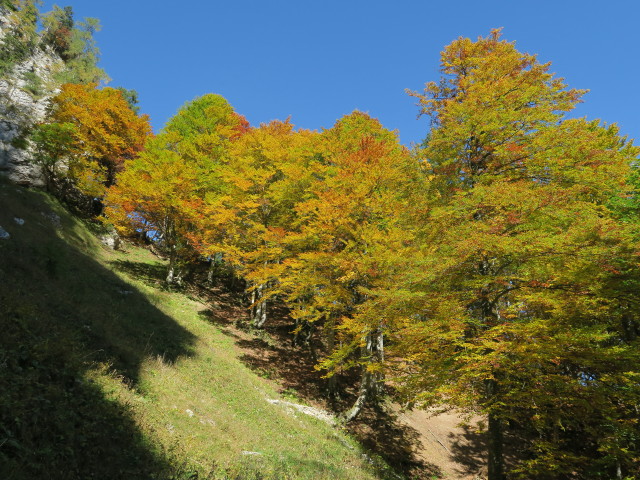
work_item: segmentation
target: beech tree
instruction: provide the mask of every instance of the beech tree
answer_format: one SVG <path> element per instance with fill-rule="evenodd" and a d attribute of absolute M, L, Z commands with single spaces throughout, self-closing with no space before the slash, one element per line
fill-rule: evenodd
<path fill-rule="evenodd" d="M 295 205 L 304 194 L 308 179 L 308 163 L 314 154 L 313 145 L 317 134 L 307 131 L 294 131 L 291 122 L 273 121 L 240 134 L 230 145 L 229 161 L 221 167 L 221 178 L 227 187 L 223 194 L 211 193 L 206 196 L 204 207 L 198 211 L 197 228 L 194 232 L 194 241 L 200 245 L 201 252 L 209 256 L 223 254 L 225 258 L 247 282 L 251 305 L 252 326 L 261 328 L 267 320 L 267 299 L 279 291 L 279 280 L 283 260 L 287 255 L 283 242 L 288 231 L 294 227 L 296 214 Z"/>
<path fill-rule="evenodd" d="M 503 450 L 505 428 L 517 429 L 526 439 L 524 459 L 510 471 L 521 478 L 562 478 L 579 473 L 584 478 L 638 473 L 634 448 L 638 435 L 632 411 L 638 404 L 638 341 L 624 341 L 624 316 L 632 313 L 621 306 L 622 265 L 634 268 L 629 230 L 608 207 L 612 199 L 624 195 L 631 165 L 639 150 L 619 136 L 616 128 L 582 120 L 566 120 L 562 116 L 578 102 L 584 91 L 569 89 L 532 55 L 521 54 L 495 30 L 489 37 L 474 41 L 460 37 L 442 52 L 442 81 L 427 84 L 424 94 L 414 93 L 433 125 L 422 155 L 432 178 L 429 221 L 421 231 L 423 279 L 413 284 L 423 294 L 421 310 L 408 319 L 396 338 L 408 372 L 404 389 L 410 399 L 420 404 L 446 404 L 484 413 L 488 416 L 489 480 L 506 479 Z"/>
<path fill-rule="evenodd" d="M 208 94 L 185 105 L 169 122 L 160 134 L 150 139 L 141 155 L 125 163 L 124 171 L 117 177 L 117 183 L 108 191 L 106 215 L 122 233 L 150 232 L 169 254 L 168 284 L 181 282 L 180 260 L 193 255 L 195 251 L 190 235 L 194 228 L 193 219 L 197 217 L 207 197 L 216 197 L 224 194 L 228 184 L 221 174 L 221 168 L 229 159 L 228 149 L 230 140 L 245 131 L 248 125 L 243 118 L 235 113 L 227 101 L 219 95 Z"/>
<path fill-rule="evenodd" d="M 346 420 L 352 420 L 360 411 L 366 401 L 376 401 L 381 393 L 384 367 L 384 337 L 393 320 L 385 306 L 389 296 L 384 294 L 393 282 L 394 276 L 406 263 L 401 259 L 404 245 L 412 233 L 401 224 L 404 213 L 408 210 L 406 179 L 412 177 L 414 164 L 408 153 L 399 143 L 396 134 L 383 128 L 380 122 L 361 112 L 355 112 L 338 121 L 333 128 L 323 132 L 322 159 L 314 176 L 316 180 L 309 186 L 310 197 L 296 206 L 301 227 L 299 231 L 289 237 L 288 242 L 298 253 L 287 261 L 284 279 L 293 316 L 300 322 L 323 327 L 329 354 L 319 365 L 331 374 L 344 368 L 356 367 L 361 369 L 361 379 L 358 397 L 354 405 L 345 415 Z"/>
<path fill-rule="evenodd" d="M 353 420 L 366 402 L 379 398 L 385 374 L 393 371 L 394 383 L 409 404 L 457 408 L 487 416 L 489 480 L 512 478 L 632 478 L 639 475 L 637 447 L 640 440 L 637 411 L 640 400 L 640 340 L 637 205 L 637 173 L 632 169 L 640 150 L 620 136 L 616 126 L 565 117 L 586 92 L 569 88 L 533 55 L 521 53 L 495 30 L 486 38 L 456 40 L 442 52 L 442 80 L 427 84 L 424 93 L 411 92 L 433 124 L 424 145 L 413 156 L 399 144 L 397 136 L 365 113 L 353 112 L 322 133 L 295 131 L 290 123 L 275 121 L 252 130 L 221 96 L 207 95 L 184 106 L 139 157 L 127 159 L 107 195 L 107 215 L 122 232 L 149 232 L 169 253 L 169 284 L 180 278 L 179 263 L 189 257 L 222 255 L 248 283 L 254 327 L 265 325 L 267 300 L 277 296 L 288 303 L 298 336 L 320 330 L 327 349 L 318 366 L 330 379 L 343 370 L 356 367 L 361 373 L 357 399 L 343 418 Z M 65 138 L 78 134 L 71 120 L 62 116 L 49 136 L 51 153 L 74 155 Z M 515 464 L 504 465 L 505 436 L 516 441 L 521 454 Z"/>

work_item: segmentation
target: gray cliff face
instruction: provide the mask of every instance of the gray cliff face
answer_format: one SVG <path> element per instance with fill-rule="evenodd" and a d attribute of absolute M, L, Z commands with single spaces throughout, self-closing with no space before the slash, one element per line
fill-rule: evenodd
<path fill-rule="evenodd" d="M 44 179 L 40 168 L 34 161 L 33 148 L 17 143 L 23 131 L 44 120 L 51 98 L 58 92 L 58 86 L 53 79 L 56 72 L 64 68 L 63 61 L 49 49 L 44 50 L 37 46 L 28 58 L 16 66 L 10 75 L 0 79 L 0 174 L 19 184 L 31 186 L 44 186 Z M 0 12 L 0 43 L 8 25 L 7 17 Z"/>

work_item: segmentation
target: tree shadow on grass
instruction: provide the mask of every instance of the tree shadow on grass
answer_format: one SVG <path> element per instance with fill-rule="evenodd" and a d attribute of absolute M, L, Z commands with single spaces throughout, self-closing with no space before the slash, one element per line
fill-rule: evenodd
<path fill-rule="evenodd" d="M 148 285 L 155 286 L 162 284 L 167 274 L 167 268 L 165 265 L 157 263 L 153 264 L 123 260 L 116 260 L 109 263 L 116 270 L 127 274 L 139 280 Z"/>
<path fill-rule="evenodd" d="M 1 185 L 0 224 L 10 232 L 11 238 L 0 243 L 0 412 L 0 478 L 16 480 L 41 478 L 54 479 L 175 478 L 176 470 L 174 463 L 150 437 L 144 436 L 135 422 L 131 407 L 109 398 L 103 387 L 94 381 L 96 368 L 107 368 L 114 379 L 139 388 L 140 371 L 145 358 L 161 356 L 169 363 L 192 353 L 193 335 L 157 308 L 141 293 L 84 253 L 87 239 L 79 233 L 77 222 L 58 209 L 59 221 L 51 222 L 42 214 L 58 207 L 43 195 L 24 190 L 19 197 L 7 195 L 4 189 L 13 187 Z M 13 216 L 26 220 L 22 226 L 15 222 Z"/>

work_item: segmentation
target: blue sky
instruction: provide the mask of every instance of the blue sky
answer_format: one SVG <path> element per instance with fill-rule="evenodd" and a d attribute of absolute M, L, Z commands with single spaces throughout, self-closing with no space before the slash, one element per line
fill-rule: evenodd
<path fill-rule="evenodd" d="M 234 1 L 68 0 L 64 2 L 44 2 L 43 10 L 49 10 L 54 3 L 73 6 L 76 18 L 97 17 L 104 28 L 95 36 L 102 53 L 101 65 L 112 78 L 111 86 L 122 86 L 138 90 L 141 110 L 149 114 L 156 132 L 186 102 L 205 93 L 220 93 L 253 124 L 291 117 L 295 126 L 312 129 L 329 128 L 339 118 L 357 108 L 379 118 L 385 127 L 398 130 L 403 144 L 422 141 L 429 127 L 427 118 L 416 119 L 418 110 L 413 99 L 405 94 L 405 89 L 422 90 L 425 82 L 439 79 L 439 55 L 443 47 L 459 36 L 474 38 L 487 35 L 492 28 L 503 27 L 503 36 L 523 52 L 537 53 L 541 62 L 552 61 L 551 71 L 564 78 L 570 87 L 591 90 L 573 115 L 618 124 L 625 135 L 640 140 L 640 2 L 636 0 L 583 1 L 565 0 L 516 1 L 348 0 L 256 0 Z"/>

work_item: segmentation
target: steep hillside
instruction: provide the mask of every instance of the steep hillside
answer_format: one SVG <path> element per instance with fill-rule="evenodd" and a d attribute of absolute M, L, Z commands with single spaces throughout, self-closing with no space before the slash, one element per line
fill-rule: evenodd
<path fill-rule="evenodd" d="M 99 244 L 92 227 L 72 217 L 54 200 L 44 194 L 0 182 L 0 406 L 0 479 L 231 478 L 353 479 L 398 478 L 326 419 L 311 415 L 319 412 L 297 408 L 295 398 L 281 398 L 272 382 L 256 374 L 240 360 L 242 353 L 231 338 L 212 323 L 206 306 L 197 299 L 159 288 L 164 263 L 143 249 L 127 246 L 124 252 L 111 250 Z"/>

